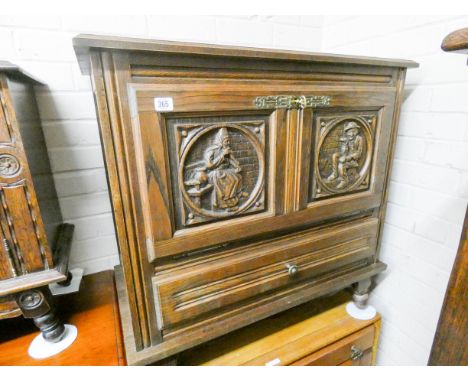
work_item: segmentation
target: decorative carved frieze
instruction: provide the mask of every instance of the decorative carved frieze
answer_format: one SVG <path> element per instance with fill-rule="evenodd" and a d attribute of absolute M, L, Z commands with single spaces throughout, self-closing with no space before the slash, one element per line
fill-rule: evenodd
<path fill-rule="evenodd" d="M 265 201 L 265 125 L 264 121 L 237 122 L 192 124 L 178 124 L 176 128 L 179 163 L 178 169 L 179 187 L 183 203 L 182 220 L 185 226 L 263 210 Z"/>
<path fill-rule="evenodd" d="M 315 156 L 315 198 L 317 198 L 359 190 L 368 189 L 370 178 L 370 167 L 372 158 L 376 115 L 363 115 L 351 114 L 348 116 L 344 115 L 321 117 L 317 118 L 317 133 Z"/>

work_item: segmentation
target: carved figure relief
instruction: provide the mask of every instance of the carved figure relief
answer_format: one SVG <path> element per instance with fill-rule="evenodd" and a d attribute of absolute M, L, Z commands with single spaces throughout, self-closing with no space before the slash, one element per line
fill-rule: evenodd
<path fill-rule="evenodd" d="M 369 172 L 372 154 L 375 119 L 375 115 L 327 117 L 318 118 L 319 127 L 315 165 L 315 198 L 357 190 L 367 189 L 369 184 Z"/>
<path fill-rule="evenodd" d="M 363 150 L 363 138 L 359 131 L 360 129 L 359 125 L 353 121 L 349 121 L 344 124 L 343 132 L 339 139 L 339 151 L 332 154 L 332 172 L 328 177 L 326 181 L 328 183 L 335 182 L 336 189 L 341 189 L 346 187 L 350 181 L 350 177 L 349 170 L 359 167 L 359 161 L 361 158 Z"/>
<path fill-rule="evenodd" d="M 184 208 L 184 224 L 189 225 L 260 210 L 264 209 L 264 169 L 265 165 L 264 156 L 265 127 L 263 121 L 253 122 L 182 125 L 177 126 L 179 153 L 179 186 L 181 191 Z"/>

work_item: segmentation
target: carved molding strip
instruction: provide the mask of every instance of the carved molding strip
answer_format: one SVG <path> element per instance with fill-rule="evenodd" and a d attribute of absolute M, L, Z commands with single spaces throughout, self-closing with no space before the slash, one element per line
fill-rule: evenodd
<path fill-rule="evenodd" d="M 8 227 L 9 233 L 13 243 L 14 248 L 9 248 L 14 251 L 14 257 L 18 260 L 21 274 L 26 274 L 28 273 L 25 261 L 21 250 L 19 245 L 13 220 L 3 188 L 0 187 L 0 198 L 1 204 L 3 211 L 4 216 L 5 216 Z M 19 183 L 22 184 L 23 182 Z"/>
<path fill-rule="evenodd" d="M 14 257 L 13 257 L 9 242 L 6 238 L 3 238 L 2 245 L 3 243 L 3 248 L 7 256 L 7 258 L 9 262 L 10 270 L 13 276 L 13 277 L 17 277 L 19 273 L 18 270 Z M 2 233 L 4 237 L 4 233 L 2 231 Z"/>
<path fill-rule="evenodd" d="M 274 109 L 278 108 L 293 109 L 303 109 L 309 107 L 320 107 L 329 106 L 331 102 L 331 97 L 329 96 L 307 95 L 309 96 L 301 95 L 276 95 L 274 96 L 261 96 L 257 97 L 254 101 L 255 106 L 259 109 Z"/>
<path fill-rule="evenodd" d="M 41 231 L 37 219 L 33 204 L 31 195 L 29 190 L 27 186 L 25 186 L 24 191 L 27 203 L 29 210 L 31 220 L 33 225 L 38 246 L 39 246 L 41 259 L 45 269 L 47 270 L 50 269 L 50 265 L 48 261 L 45 248 L 41 239 Z"/>

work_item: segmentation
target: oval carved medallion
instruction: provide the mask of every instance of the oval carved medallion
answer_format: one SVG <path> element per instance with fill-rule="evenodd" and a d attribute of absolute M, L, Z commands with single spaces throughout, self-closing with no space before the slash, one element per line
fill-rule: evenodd
<path fill-rule="evenodd" d="M 10 154 L 1 154 L 0 157 L 0 176 L 7 178 L 9 178 L 15 176 L 20 170 L 20 164 L 16 157 Z"/>

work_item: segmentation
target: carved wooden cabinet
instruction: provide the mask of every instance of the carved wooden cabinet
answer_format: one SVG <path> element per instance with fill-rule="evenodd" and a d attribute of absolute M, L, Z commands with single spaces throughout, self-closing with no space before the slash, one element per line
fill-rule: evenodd
<path fill-rule="evenodd" d="M 128 362 L 133 365 L 153 362 L 314 298 L 352 285 L 356 285 L 355 302 L 365 306 L 371 277 L 386 268 L 377 257 L 386 200 L 386 193 L 406 70 L 418 65 L 410 61 L 342 56 L 84 35 L 73 40 L 83 73 L 89 73 L 92 79 L 121 257 L 122 269 L 116 270 Z"/>
<path fill-rule="evenodd" d="M 46 340 L 55 341 L 59 340 L 64 332 L 64 327 L 54 314 L 53 305 L 47 285 L 56 282 L 67 282 L 68 252 L 73 229 L 71 224 L 62 224 L 62 219 L 38 112 L 33 86 L 40 84 L 15 65 L 1 61 L 0 68 L 0 245 L 0 319 L 14 317 L 22 314 L 28 318 L 33 318 Z"/>

